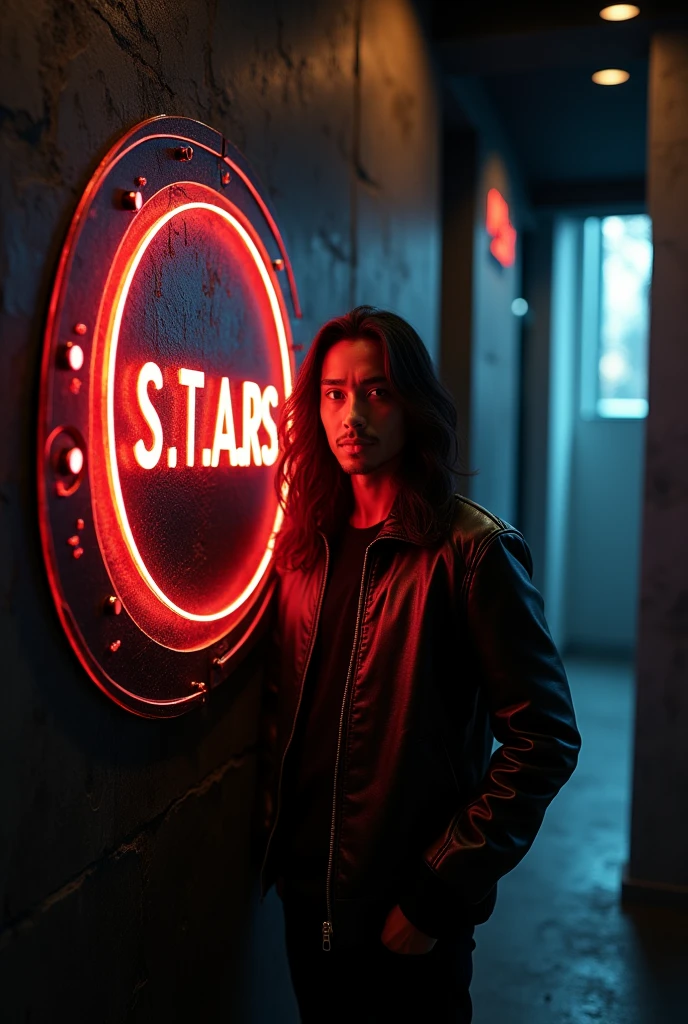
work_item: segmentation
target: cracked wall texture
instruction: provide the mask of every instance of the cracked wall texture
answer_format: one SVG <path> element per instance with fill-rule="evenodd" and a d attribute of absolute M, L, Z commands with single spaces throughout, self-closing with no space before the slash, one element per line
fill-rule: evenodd
<path fill-rule="evenodd" d="M 67 1012 L 72 1021 L 258 1020 L 262 1012 L 252 949 L 247 937 L 255 924 L 255 871 L 249 862 L 248 829 L 253 791 L 260 650 L 253 653 L 200 711 L 167 723 L 136 719 L 109 702 L 84 675 L 60 630 L 41 563 L 36 511 L 34 446 L 39 364 L 47 303 L 61 243 L 79 197 L 104 151 L 131 125 L 156 113 L 181 114 L 207 122 L 243 150 L 263 180 L 274 202 L 293 262 L 305 315 L 293 330 L 301 358 L 320 322 L 362 301 L 390 306 L 415 323 L 436 362 L 439 270 L 438 117 L 433 71 L 416 12 L 408 0 L 296 0 L 4 0 L 0 38 L 0 424 L 0 640 L 3 652 L 3 710 L 0 719 L 0 882 L 1 886 L 0 985 L 2 1021 L 53 1020 Z"/>

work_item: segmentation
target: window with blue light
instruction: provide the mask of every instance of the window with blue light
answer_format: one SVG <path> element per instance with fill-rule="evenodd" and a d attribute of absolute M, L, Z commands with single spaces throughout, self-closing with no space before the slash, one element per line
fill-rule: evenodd
<path fill-rule="evenodd" d="M 583 229 L 581 339 L 582 343 L 581 414 L 586 418 L 643 418 L 648 412 L 647 386 L 650 292 L 653 253 L 650 218 L 645 213 L 586 218 Z"/>

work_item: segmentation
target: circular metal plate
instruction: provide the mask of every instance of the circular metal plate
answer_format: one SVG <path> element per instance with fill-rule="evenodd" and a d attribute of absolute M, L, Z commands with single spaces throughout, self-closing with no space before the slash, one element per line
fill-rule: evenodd
<path fill-rule="evenodd" d="M 245 160 L 214 130 L 186 118 L 158 117 L 135 127 L 108 153 L 89 184 L 74 217 L 63 250 L 51 301 L 43 354 L 39 435 L 39 484 L 41 535 L 53 596 L 68 638 L 89 675 L 110 697 L 131 711 L 151 717 L 178 715 L 205 699 L 208 690 L 224 679 L 255 637 L 272 588 L 271 555 L 282 515 L 274 489 L 278 418 L 292 385 L 294 366 L 288 306 L 300 316 L 291 265 L 270 208 Z"/>

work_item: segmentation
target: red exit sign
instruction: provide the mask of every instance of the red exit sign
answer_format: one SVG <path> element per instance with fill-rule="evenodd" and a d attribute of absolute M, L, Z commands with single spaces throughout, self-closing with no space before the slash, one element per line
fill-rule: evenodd
<path fill-rule="evenodd" d="M 504 268 L 513 265 L 515 258 L 515 253 L 517 233 L 510 221 L 508 204 L 499 191 L 495 188 L 491 188 L 487 194 L 486 221 L 486 229 L 491 239 L 490 244 L 490 252 Z"/>

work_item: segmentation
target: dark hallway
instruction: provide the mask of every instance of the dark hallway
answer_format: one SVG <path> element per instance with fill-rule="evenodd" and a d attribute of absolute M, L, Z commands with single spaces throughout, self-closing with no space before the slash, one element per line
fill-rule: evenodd
<path fill-rule="evenodd" d="M 615 6 L 618 22 L 596 3 L 467 4 L 425 0 L 5 0 L 0 11 L 0 622 L 3 704 L 0 720 L 0 1021 L 4 1024 L 299 1024 L 277 884 L 258 900 L 266 827 L 282 791 L 261 786 L 266 751 L 279 732 L 264 724 L 271 697 L 296 698 L 281 740 L 296 733 L 330 562 L 310 577 L 276 625 L 294 628 L 290 659 L 274 641 L 275 543 L 285 524 L 273 477 L 280 462 L 278 425 L 322 324 L 362 304 L 384 308 L 411 324 L 444 391 L 427 389 L 424 424 L 455 403 L 463 470 L 451 500 L 485 514 L 481 541 L 459 531 L 425 580 L 422 560 L 391 571 L 423 545 L 394 526 L 352 559 L 342 701 L 328 710 L 327 819 L 316 834 L 328 854 L 321 895 L 366 911 L 400 878 L 411 848 L 384 833 L 388 810 L 363 801 L 402 778 L 417 800 L 389 800 L 412 824 L 434 829 L 425 885 L 438 883 L 443 855 L 522 851 L 544 798 L 511 819 L 500 789 L 478 822 L 507 821 L 493 848 L 457 825 L 491 771 L 457 781 L 456 764 L 478 745 L 489 767 L 490 743 L 514 714 L 568 699 L 555 658 L 522 661 L 492 673 L 463 656 L 484 635 L 467 613 L 481 558 L 495 537 L 527 541 L 509 584 L 538 590 L 553 641 L 565 664 L 583 746 L 524 858 L 500 878 L 495 912 L 475 929 L 473 1024 L 681 1024 L 688 1005 L 688 345 L 688 10 L 684 1 Z M 327 390 L 310 403 L 317 428 L 301 494 L 343 509 L 350 496 L 331 459 L 375 452 L 375 434 L 344 438 L 334 411 L 324 434 Z M 473 898 L 470 869 L 432 899 L 421 882 L 416 906 L 462 922 L 490 897 Z M 561 729 L 558 764 L 525 765 L 519 780 L 557 788 L 575 760 L 572 723 L 550 708 L 549 726 Z M 393 487 L 382 462 L 380 498 L 347 519 L 353 537 L 389 521 Z M 355 818 L 377 876 L 354 887 L 356 856 L 334 850 Z M 440 683 L 465 713 L 442 759 Z M 527 637 L 509 621 L 483 649 L 484 666 Z M 404 941 L 448 945 L 403 914 Z M 373 651 L 394 667 L 356 677 L 357 658 Z M 357 769 L 350 737 L 380 716 Z M 548 735 L 536 727 L 509 750 L 527 753 Z M 488 722 L 475 745 L 460 731 L 474 726 L 478 707 Z M 335 604 L 329 636 L 343 636 L 344 613 Z M 397 776 L 389 768 L 408 739 L 409 760 Z M 408 373 L 405 415 L 423 374 Z M 311 545 L 328 516 L 312 517 L 305 532 Z M 491 585 L 494 617 L 509 586 Z M 321 914 L 315 930 L 319 954 L 329 933 Z M 423 579 L 436 605 L 419 613 Z M 430 508 L 429 488 L 418 487 L 416 509 Z M 411 674 L 406 643 L 423 652 Z M 399 632 L 376 630 L 386 614 Z M 402 677 L 419 688 L 399 697 Z"/>

